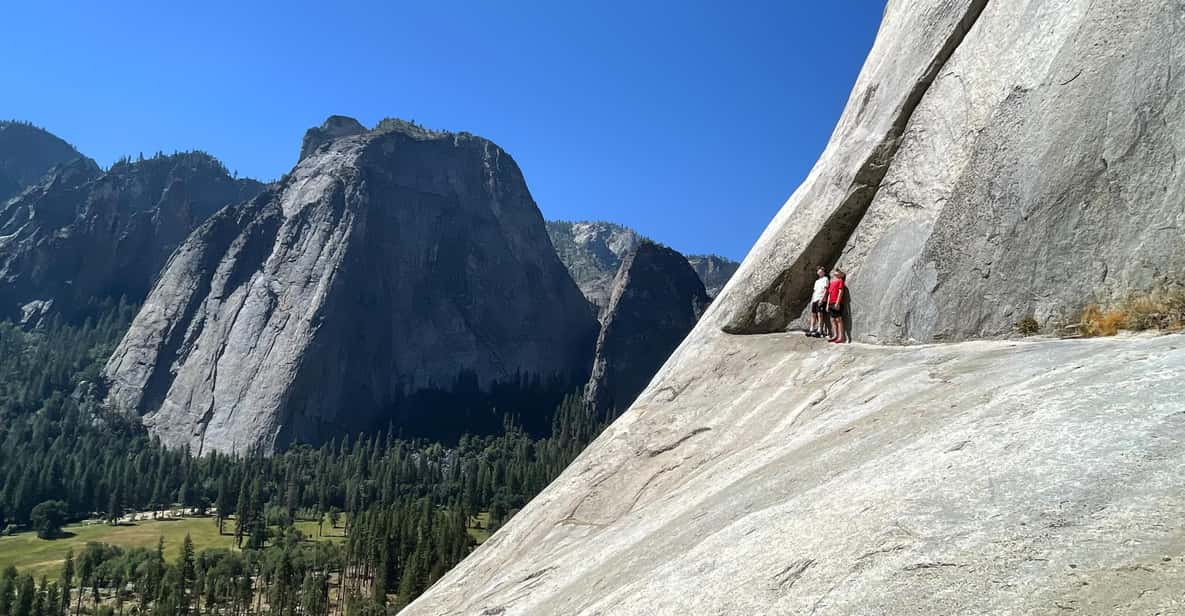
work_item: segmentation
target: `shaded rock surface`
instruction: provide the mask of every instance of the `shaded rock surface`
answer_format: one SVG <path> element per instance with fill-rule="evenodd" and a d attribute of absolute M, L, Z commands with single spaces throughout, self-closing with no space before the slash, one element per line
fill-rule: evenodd
<path fill-rule="evenodd" d="M 979 341 L 904 346 L 830 345 L 798 335 L 775 333 L 798 318 L 807 301 L 815 264 L 850 268 L 857 339 L 889 341 L 952 339 L 999 334 L 1021 313 L 1058 314 L 1080 301 L 1178 281 L 1181 243 L 1161 240 L 1180 217 L 1181 119 L 1181 71 L 1181 2 L 892 0 L 849 103 L 820 161 L 783 208 L 699 323 L 631 407 L 548 488 L 408 609 L 408 614 L 1185 614 L 1185 498 L 1185 337 L 1178 335 L 1085 340 Z"/>
<path fill-rule="evenodd" d="M 170 254 L 194 228 L 220 208 L 255 195 L 263 188 L 257 181 L 232 179 L 220 162 L 205 154 L 196 152 L 118 163 L 105 173 L 90 159 L 78 157 L 53 169 L 40 183 L 0 206 L 0 318 L 36 318 L 51 310 L 68 318 L 84 315 L 92 301 L 124 297 L 135 303 L 143 300 Z"/>
<path fill-rule="evenodd" d="M 644 240 L 627 254 L 615 278 L 609 305 L 604 313 L 586 399 L 599 414 L 612 415 L 628 407 L 696 323 L 710 301 L 699 278 L 683 256 L 672 249 Z"/>
<path fill-rule="evenodd" d="M 871 205 L 896 155 L 912 114 L 985 8 L 986 0 L 895 0 L 886 9 L 878 35 L 838 123 L 818 162 L 764 231 L 709 314 L 714 324 L 731 333 L 756 333 L 781 331 L 806 309 L 817 265 L 834 266 Z"/>
<path fill-rule="evenodd" d="M 983 2 L 898 2 L 890 6 L 877 41 L 830 143 L 816 167 L 779 213 L 737 275 L 744 283 L 728 296 L 717 321 L 731 333 L 755 333 L 782 330 L 803 312 L 809 294 L 810 270 L 816 263 L 849 269 L 849 283 L 862 304 L 853 303 L 853 332 L 857 339 L 879 342 L 936 341 L 1007 335 L 1023 317 L 1032 316 L 1047 329 L 1068 321 L 1087 303 L 1110 304 L 1136 294 L 1185 284 L 1185 244 L 1178 240 L 1185 217 L 1185 168 L 1178 160 L 1185 136 L 1185 81 L 1176 69 L 1185 61 L 1185 13 L 1178 2 L 1125 0 L 1100 4 L 1082 0 Z"/>
<path fill-rule="evenodd" d="M 195 451 L 271 450 L 296 441 L 318 443 L 334 435 L 395 423 L 413 434 L 417 420 L 463 426 L 465 419 L 448 396 L 463 388 L 475 395 L 503 384 L 547 382 L 567 391 L 586 381 L 597 329 L 594 313 L 551 248 L 542 218 L 513 159 L 493 143 L 470 135 L 429 131 L 405 122 L 384 120 L 375 130 L 332 140 L 304 158 L 280 185 L 246 204 L 225 209 L 205 223 L 179 248 L 106 368 L 112 406 L 143 416 L 145 424 L 169 446 L 192 445 Z"/>
<path fill-rule="evenodd" d="M 82 156 L 74 147 L 50 132 L 27 123 L 8 121 L 0 121 L 0 203 L 17 194 L 27 187 L 39 182 L 54 166 L 72 161 Z"/>
<path fill-rule="evenodd" d="M 1132 294 L 1185 285 L 1185 166 L 1180 159 L 1185 145 L 1185 83 L 1180 70 L 1185 64 L 1185 9 L 1180 2 L 1125 0 L 1104 3 L 1027 1 L 989 4 L 975 29 L 951 57 L 913 115 L 896 156 L 863 222 L 845 248 L 839 264 L 852 270 L 851 284 L 878 307 L 852 311 L 856 335 L 871 341 L 942 340 L 1006 334 L 1027 315 L 1048 328 L 1070 320 L 1088 302 L 1111 304 Z"/>

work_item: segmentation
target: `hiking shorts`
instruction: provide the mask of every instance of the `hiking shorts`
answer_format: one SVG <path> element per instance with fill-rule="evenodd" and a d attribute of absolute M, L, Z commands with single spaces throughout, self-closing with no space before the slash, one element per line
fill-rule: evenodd
<path fill-rule="evenodd" d="M 826 301 L 816 301 L 811 303 L 811 312 L 814 314 L 825 314 L 827 310 Z"/>
<path fill-rule="evenodd" d="M 831 306 L 829 309 L 830 316 L 834 318 L 838 318 L 842 316 L 842 306 Z"/>

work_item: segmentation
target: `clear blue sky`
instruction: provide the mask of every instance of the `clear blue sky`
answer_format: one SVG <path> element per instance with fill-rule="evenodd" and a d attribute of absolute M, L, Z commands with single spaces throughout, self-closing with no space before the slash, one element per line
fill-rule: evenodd
<path fill-rule="evenodd" d="M 370 126 L 387 115 L 412 119 L 431 128 L 468 131 L 490 138 L 510 152 L 521 166 L 546 218 L 609 220 L 622 223 L 686 253 L 714 252 L 741 259 L 781 204 L 809 170 L 827 140 L 876 32 L 885 0 L 697 2 L 608 1 L 254 2 L 18 2 L 6 7 L 0 30 L 0 117 L 29 120 L 61 136 L 105 166 L 122 155 L 192 149 L 208 150 L 242 175 L 273 180 L 294 164 L 303 131 L 333 113 L 351 115 Z"/>

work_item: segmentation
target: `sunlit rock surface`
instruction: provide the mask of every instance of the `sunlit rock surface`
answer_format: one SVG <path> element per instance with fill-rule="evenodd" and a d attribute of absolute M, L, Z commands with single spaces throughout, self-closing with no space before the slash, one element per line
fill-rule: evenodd
<path fill-rule="evenodd" d="M 1090 340 L 984 340 L 907 346 L 833 345 L 781 331 L 801 316 L 817 263 L 849 268 L 857 340 L 903 342 L 999 337 L 1030 312 L 1046 327 L 1084 303 L 1182 282 L 1182 164 L 1181 75 L 1185 6 L 1173 0 L 1047 1 L 893 0 L 836 131 L 814 170 L 782 209 L 722 293 L 636 403 L 539 497 L 410 607 L 410 614 L 1185 614 L 1185 338 L 1179 335 Z"/>
<path fill-rule="evenodd" d="M 423 424 L 466 430 L 459 404 L 423 402 L 416 397 L 429 390 L 433 399 L 458 395 L 470 400 L 495 386 L 555 389 L 557 399 L 586 381 L 597 331 L 594 313 L 553 252 L 540 214 L 513 159 L 493 143 L 471 135 L 433 131 L 391 119 L 362 134 L 347 134 L 313 147 L 282 183 L 250 202 L 224 210 L 203 225 L 176 251 L 106 369 L 113 408 L 143 416 L 144 423 L 169 446 L 190 445 L 194 451 L 271 451 L 294 442 L 320 443 L 335 436 L 395 424 L 407 435 Z"/>

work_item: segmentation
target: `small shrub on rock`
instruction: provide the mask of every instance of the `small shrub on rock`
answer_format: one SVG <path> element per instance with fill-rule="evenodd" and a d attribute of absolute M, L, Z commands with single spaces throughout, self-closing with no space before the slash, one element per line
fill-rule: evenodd
<path fill-rule="evenodd" d="M 1115 336 L 1121 329 L 1126 328 L 1127 316 L 1124 311 L 1117 309 L 1105 310 L 1096 305 L 1091 304 L 1084 309 L 1080 319 L 1080 333 L 1086 337 Z"/>
<path fill-rule="evenodd" d="M 1089 305 L 1082 311 L 1077 328 L 1082 336 L 1113 336 L 1121 330 L 1141 331 L 1148 330 L 1179 331 L 1185 328 L 1185 288 L 1174 288 L 1167 291 L 1159 291 L 1131 296 L 1116 307 L 1106 309 L 1094 304 Z"/>

